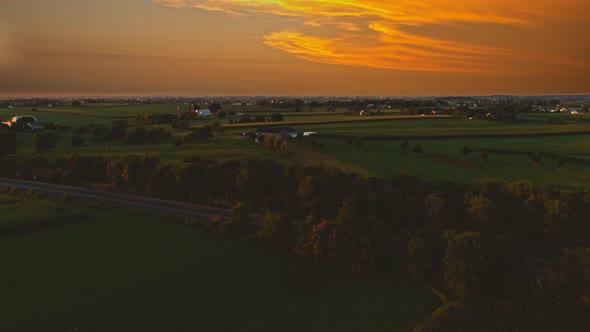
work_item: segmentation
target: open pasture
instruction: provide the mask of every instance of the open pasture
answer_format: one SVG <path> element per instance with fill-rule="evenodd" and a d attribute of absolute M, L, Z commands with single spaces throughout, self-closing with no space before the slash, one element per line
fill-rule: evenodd
<path fill-rule="evenodd" d="M 346 123 L 324 124 L 317 124 L 311 125 L 301 124 L 298 128 L 303 131 L 314 131 L 324 137 L 358 137 L 370 139 L 378 139 L 392 137 L 398 138 L 409 137 L 472 136 L 486 135 L 495 136 L 511 135 L 516 136 L 521 135 L 552 134 L 586 132 L 590 133 L 590 125 L 583 123 L 566 124 L 528 123 L 505 123 L 474 119 L 429 117 L 409 119 L 405 121 L 374 121 L 358 122 L 353 125 Z M 382 120 L 392 120 L 386 118 Z"/>
<path fill-rule="evenodd" d="M 400 146 L 401 141 L 397 140 L 362 141 L 362 146 L 358 147 L 355 140 L 351 145 L 343 139 L 317 139 L 327 145 L 321 153 L 324 158 L 346 163 L 357 169 L 364 169 L 370 175 L 381 177 L 395 176 L 403 172 L 409 172 L 429 181 L 451 181 L 467 183 L 473 183 L 483 179 L 495 179 L 507 181 L 515 181 L 524 180 L 540 186 L 590 186 L 590 178 L 588 153 L 590 153 L 590 135 L 579 135 L 575 136 L 520 138 L 452 139 L 439 140 L 417 139 L 409 140 L 409 152 L 403 152 Z M 575 156 L 575 162 L 567 159 L 563 167 L 559 167 L 556 156 Z M 424 152 L 421 156 L 411 152 L 416 144 L 421 144 Z M 532 156 L 535 152 L 549 154 L 537 162 L 533 161 Z M 468 156 L 463 155 L 462 150 L 467 145 L 474 151 Z M 488 151 L 488 160 L 484 161 L 479 157 L 484 150 Z M 300 146 L 305 150 L 314 150 L 308 146 Z"/>

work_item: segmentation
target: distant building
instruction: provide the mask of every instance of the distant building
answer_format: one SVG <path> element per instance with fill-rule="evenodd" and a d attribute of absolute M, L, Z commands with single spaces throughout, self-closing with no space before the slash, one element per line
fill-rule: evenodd
<path fill-rule="evenodd" d="M 256 135 L 259 139 L 263 140 L 265 135 L 270 134 L 277 135 L 284 139 L 294 139 L 298 137 L 298 132 L 293 128 L 289 126 L 283 126 L 281 127 L 262 127 L 257 129 Z"/>
<path fill-rule="evenodd" d="M 207 109 L 203 109 L 201 110 L 197 110 L 196 113 L 197 113 L 199 118 L 209 118 L 214 116 L 214 114 L 210 111 L 212 110 Z"/>
<path fill-rule="evenodd" d="M 36 131 L 42 129 L 43 127 L 41 123 L 39 123 L 36 117 L 29 115 L 18 115 L 20 116 L 16 116 L 12 117 L 10 121 L 1 122 L 3 123 L 1 124 L 11 127 L 15 124 L 21 119 L 27 119 L 27 121 L 25 125 L 24 124 L 24 129 L 30 131 Z"/>

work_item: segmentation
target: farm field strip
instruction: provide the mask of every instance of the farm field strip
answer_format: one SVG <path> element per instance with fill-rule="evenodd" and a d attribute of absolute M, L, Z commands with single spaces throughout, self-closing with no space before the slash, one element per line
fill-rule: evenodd
<path fill-rule="evenodd" d="M 265 122 L 243 123 L 223 125 L 228 129 L 245 128 L 268 126 L 284 126 L 307 125 L 321 125 L 340 124 L 363 123 L 381 122 L 390 121 L 404 121 L 420 119 L 425 119 L 425 117 L 417 116 L 406 116 L 392 115 L 388 116 L 370 116 L 366 117 L 352 116 L 348 116 L 343 119 L 331 118 L 324 120 L 319 120 L 311 118 L 298 121 Z M 428 117 L 428 119 L 433 120 L 437 119 L 442 120 L 452 119 L 456 117 L 446 116 L 437 116 L 435 117 Z"/>

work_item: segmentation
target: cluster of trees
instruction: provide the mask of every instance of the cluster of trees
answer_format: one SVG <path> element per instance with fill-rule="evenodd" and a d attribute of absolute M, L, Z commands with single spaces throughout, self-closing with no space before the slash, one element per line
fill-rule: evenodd
<path fill-rule="evenodd" d="M 12 155 L 16 154 L 17 150 L 17 135 L 9 130 L 2 127 L 0 127 L 0 158 L 1 158 L 7 155 Z"/>
<path fill-rule="evenodd" d="M 283 121 L 283 115 L 279 113 L 273 113 L 275 114 L 267 115 L 260 115 L 253 117 L 246 115 L 244 115 L 238 119 L 230 119 L 229 122 L 230 124 L 235 123 L 241 123 L 262 122 L 278 122 Z"/>
<path fill-rule="evenodd" d="M 138 123 L 145 125 L 166 124 L 170 124 L 175 120 L 176 116 L 176 115 L 168 113 L 149 113 L 147 114 L 137 115 L 136 119 Z"/>
<path fill-rule="evenodd" d="M 287 141 L 283 139 L 278 135 L 274 134 L 266 134 L 264 137 L 264 144 L 266 148 L 277 151 L 284 155 L 288 155 L 290 152 Z"/>
<path fill-rule="evenodd" d="M 246 207 L 253 206 L 265 214 L 258 236 L 287 251 L 301 255 L 338 262 L 359 271 L 403 268 L 416 279 L 432 285 L 442 285 L 451 299 L 491 303 L 495 301 L 534 302 L 540 309 L 565 315 L 590 311 L 590 205 L 583 190 L 539 189 L 525 182 L 506 184 L 492 179 L 473 186 L 449 182 L 439 184 L 425 183 L 411 174 L 403 174 L 391 179 L 367 177 L 333 168 L 292 165 L 286 166 L 274 160 L 250 160 L 217 162 L 191 154 L 178 161 L 163 162 L 153 157 L 130 155 L 113 163 L 114 185 L 120 191 L 149 192 L 160 197 L 190 201 L 222 203 L 231 206 L 239 202 L 233 223 L 241 226 L 235 229 L 249 231 Z M 72 184 L 107 183 L 105 157 L 84 157 L 73 155 L 52 162 L 39 156 L 21 159 L 13 165 L 0 165 L 1 176 L 15 176 Z M 542 261 L 541 265 L 533 265 L 531 261 Z"/>
<path fill-rule="evenodd" d="M 112 121 L 112 125 L 110 128 L 105 125 L 99 124 L 90 124 L 86 126 L 80 126 L 78 129 L 78 135 L 72 136 L 72 146 L 79 146 L 83 144 L 83 138 L 79 135 L 90 135 L 91 138 L 96 141 L 111 141 L 122 142 L 130 145 L 137 144 L 143 144 L 147 141 L 149 143 L 162 142 L 171 138 L 171 133 L 163 128 L 161 127 L 154 127 L 148 128 L 139 126 L 131 127 L 128 126 L 128 122 L 124 120 Z"/>
<path fill-rule="evenodd" d="M 44 150 L 53 148 L 56 144 L 58 139 L 58 132 L 51 130 L 43 130 L 43 131 L 36 133 L 32 136 L 32 145 L 35 150 Z"/>
<path fill-rule="evenodd" d="M 174 145 L 178 145 L 195 143 L 204 142 L 214 137 L 213 131 L 221 132 L 223 129 L 219 124 L 213 127 L 211 126 L 205 126 L 198 128 L 194 128 L 190 133 L 183 136 L 179 138 L 174 141 Z"/>

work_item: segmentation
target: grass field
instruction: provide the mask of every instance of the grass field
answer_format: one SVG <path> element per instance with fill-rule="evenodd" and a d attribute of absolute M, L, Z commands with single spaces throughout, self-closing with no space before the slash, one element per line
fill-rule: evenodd
<path fill-rule="evenodd" d="M 543 159 L 538 163 L 534 163 L 530 155 L 516 154 L 531 152 L 560 153 L 567 151 L 571 153 L 588 153 L 590 144 L 590 136 L 578 136 L 554 137 L 547 138 L 491 139 L 420 140 L 410 140 L 410 149 L 416 144 L 420 144 L 424 150 L 424 154 L 420 156 L 403 152 L 400 147 L 400 141 L 364 141 L 360 148 L 341 139 L 323 139 L 327 146 L 321 154 L 328 160 L 334 160 L 351 165 L 355 169 L 364 169 L 371 175 L 385 177 L 395 176 L 403 172 L 409 172 L 429 181 L 456 181 L 466 183 L 473 183 L 483 179 L 495 179 L 509 181 L 526 180 L 537 185 L 546 186 L 590 186 L 590 175 L 587 165 L 582 164 L 566 163 L 565 167 L 558 169 L 556 160 L 548 157 Z M 486 149 L 506 149 L 500 152 L 489 152 L 489 161 L 483 162 L 479 157 L 480 151 Z M 465 157 L 461 152 L 464 145 L 469 145 L 474 151 L 471 156 Z M 313 150 L 310 146 L 301 148 Z"/>
<path fill-rule="evenodd" d="M 484 120 L 440 117 L 406 117 L 392 116 L 370 117 L 349 116 L 336 112 L 294 113 L 284 112 L 284 121 L 277 123 L 260 123 L 227 125 L 228 119 L 191 120 L 191 126 L 198 127 L 218 121 L 225 125 L 226 132 L 207 143 L 176 146 L 169 142 L 150 145 L 150 153 L 158 156 L 163 160 L 175 160 L 188 153 L 195 154 L 218 160 L 253 158 L 273 158 L 289 164 L 334 166 L 368 175 L 383 177 L 395 176 L 403 172 L 410 172 L 428 180 L 439 181 L 451 180 L 472 183 L 484 178 L 494 178 L 507 181 L 526 180 L 539 185 L 573 186 L 578 185 L 590 186 L 590 181 L 585 162 L 590 162 L 590 134 L 577 134 L 590 132 L 590 124 L 584 115 L 575 116 L 563 114 L 527 114 L 521 117 L 527 121 L 520 123 L 504 123 Z M 144 113 L 170 111 L 188 105 L 117 105 L 105 107 L 92 107 L 51 109 L 52 112 L 38 112 L 43 121 L 72 125 L 72 130 L 61 133 L 57 146 L 53 149 L 41 153 L 51 157 L 66 156 L 73 152 L 84 154 L 106 154 L 106 143 L 94 141 L 86 135 L 84 146 L 75 148 L 71 146 L 71 136 L 75 134 L 77 126 L 92 123 L 102 123 L 109 126 L 114 119 L 108 116 L 114 114 L 133 116 Z M 291 125 L 300 132 L 309 131 L 317 132 L 320 136 L 307 138 L 300 142 L 289 142 L 291 155 L 285 156 L 256 144 L 240 136 L 242 132 L 252 131 L 262 125 Z M 131 146 L 115 142 L 110 144 L 112 156 L 116 158 L 131 153 L 144 153 L 144 145 Z M 423 157 L 402 152 L 399 146 L 401 138 L 410 138 L 410 148 L 419 143 L 425 150 Z M 30 134 L 19 134 L 19 149 L 22 154 L 40 153 L 33 150 Z M 580 163 L 569 163 L 557 170 L 556 156 L 574 157 Z M 532 161 L 531 154 L 536 152 L 555 155 L 536 164 Z M 309 146 L 312 139 L 327 144 L 322 152 Z M 361 148 L 347 143 L 347 137 L 364 140 Z M 460 153 L 464 145 L 470 146 L 474 151 L 470 157 L 465 157 Z M 243 108 L 269 114 L 269 109 L 252 106 L 241 106 Z M 489 150 L 489 161 L 483 162 L 478 158 L 482 150 Z M 178 138 L 189 131 L 173 130 L 173 135 Z M 547 122 L 547 117 L 563 120 L 561 124 Z M 68 114 L 61 111 L 77 111 L 85 114 Z M 134 119 L 129 119 L 130 126 L 136 126 Z M 551 136 L 567 133 L 569 136 Z M 169 125 L 164 125 L 165 129 L 172 130 Z M 0 114 L 11 111 L 0 110 Z"/>
<path fill-rule="evenodd" d="M 0 331 L 25 331 L 405 331 L 429 316 L 438 303 L 429 292 L 400 278 L 377 275 L 357 275 L 326 265 L 275 254 L 248 239 L 223 235 L 197 227 L 104 208 L 91 210 L 77 207 L 71 210 L 81 215 L 78 222 L 45 229 L 7 234 L 0 232 L 0 258 L 3 267 L 0 282 L 4 286 L 0 302 Z M 27 205 L 13 197 L 1 196 L 2 218 L 26 218 L 28 223 L 39 221 L 27 211 L 36 207 L 45 209 L 53 203 L 28 199 Z"/>

